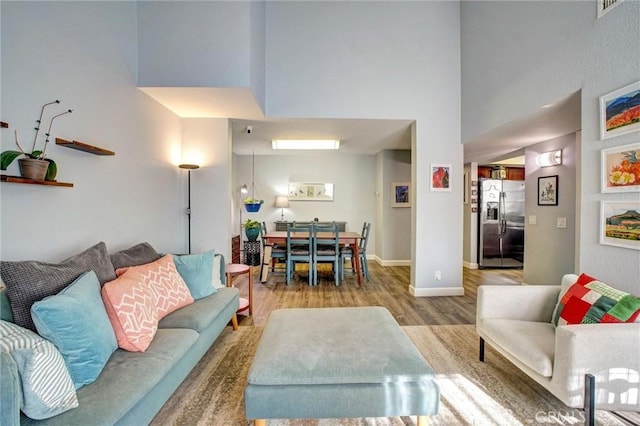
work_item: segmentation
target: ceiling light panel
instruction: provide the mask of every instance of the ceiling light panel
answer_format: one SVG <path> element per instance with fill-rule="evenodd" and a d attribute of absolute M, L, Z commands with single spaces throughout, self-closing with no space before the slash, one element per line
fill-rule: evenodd
<path fill-rule="evenodd" d="M 339 150 L 340 140 L 272 140 L 272 149 L 301 150 Z"/>

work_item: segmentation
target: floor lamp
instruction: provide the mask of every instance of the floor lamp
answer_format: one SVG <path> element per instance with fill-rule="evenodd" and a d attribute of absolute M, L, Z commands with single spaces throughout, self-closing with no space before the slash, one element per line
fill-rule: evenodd
<path fill-rule="evenodd" d="M 188 172 L 188 204 L 186 212 L 188 219 L 188 253 L 191 254 L 191 186 L 190 179 L 191 171 L 199 168 L 201 166 L 194 164 L 180 164 L 178 167 L 182 169 L 186 169 Z"/>

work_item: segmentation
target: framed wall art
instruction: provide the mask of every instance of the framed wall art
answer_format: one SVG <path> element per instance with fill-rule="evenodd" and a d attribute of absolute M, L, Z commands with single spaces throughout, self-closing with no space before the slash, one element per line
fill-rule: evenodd
<path fill-rule="evenodd" d="M 600 97 L 600 133 L 601 139 L 605 139 L 624 134 L 640 130 L 640 81 L 638 81 L 607 94 Z"/>
<path fill-rule="evenodd" d="M 558 206 L 558 174 L 553 176 L 538 177 L 538 200 L 537 204 L 540 206 Z"/>
<path fill-rule="evenodd" d="M 452 166 L 451 164 L 430 164 L 430 191 L 451 191 L 451 181 L 450 181 Z"/>
<path fill-rule="evenodd" d="M 409 182 L 396 182 L 392 184 L 392 196 L 391 207 L 411 207 L 410 184 Z"/>
<path fill-rule="evenodd" d="M 463 185 L 464 189 L 463 194 L 463 203 L 468 205 L 469 201 L 469 171 L 465 171 L 464 173 L 463 180 Z"/>
<path fill-rule="evenodd" d="M 640 142 L 630 144 L 601 150 L 601 190 L 603 193 L 612 192 L 631 192 L 640 191 Z"/>
<path fill-rule="evenodd" d="M 288 196 L 290 201 L 333 201 L 334 195 L 334 187 L 333 183 L 327 183 L 289 182 Z"/>
<path fill-rule="evenodd" d="M 600 226 L 600 244 L 640 250 L 640 201 L 635 201 L 619 202 L 601 201 Z"/>

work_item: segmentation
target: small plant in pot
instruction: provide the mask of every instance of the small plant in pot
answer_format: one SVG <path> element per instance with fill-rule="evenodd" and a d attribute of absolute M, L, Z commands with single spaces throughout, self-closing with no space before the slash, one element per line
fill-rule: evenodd
<path fill-rule="evenodd" d="M 261 206 L 264 202 L 264 200 L 250 197 L 246 197 L 244 201 L 245 208 L 247 212 L 258 212 Z"/>
<path fill-rule="evenodd" d="M 243 223 L 242 226 L 245 230 L 245 234 L 249 241 L 256 241 L 260 233 L 260 229 L 261 225 L 259 221 L 249 219 Z"/>
<path fill-rule="evenodd" d="M 37 180 L 46 180 L 53 181 L 57 173 L 57 165 L 53 160 L 46 157 L 46 152 L 49 141 L 51 128 L 54 120 L 58 117 L 73 112 L 70 109 L 60 114 L 53 116 L 51 119 L 42 150 L 36 149 L 36 145 L 42 119 L 45 108 L 49 105 L 61 103 L 57 100 L 46 104 L 42 106 L 40 117 L 37 121 L 36 133 L 34 139 L 32 147 L 30 152 L 24 150 L 18 140 L 17 130 L 15 133 L 15 143 L 19 151 L 13 150 L 3 151 L 0 155 L 0 170 L 6 170 L 12 162 L 20 156 L 25 157 L 18 159 L 20 172 L 21 176 L 28 179 Z"/>

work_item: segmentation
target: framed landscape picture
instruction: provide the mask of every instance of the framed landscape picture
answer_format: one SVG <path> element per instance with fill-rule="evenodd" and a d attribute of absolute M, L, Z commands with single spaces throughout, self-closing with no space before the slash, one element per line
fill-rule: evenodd
<path fill-rule="evenodd" d="M 392 184 L 392 198 L 391 207 L 411 207 L 410 186 L 410 182 L 396 182 Z"/>
<path fill-rule="evenodd" d="M 553 176 L 539 177 L 538 180 L 538 206 L 558 206 L 558 174 Z"/>
<path fill-rule="evenodd" d="M 451 181 L 450 181 L 452 165 L 450 164 L 430 164 L 430 187 L 431 191 L 451 191 Z"/>
<path fill-rule="evenodd" d="M 640 201 L 617 202 L 601 201 L 600 226 L 600 244 L 640 250 Z"/>
<path fill-rule="evenodd" d="M 603 193 L 614 192 L 635 192 L 640 191 L 640 142 L 630 144 L 601 150 L 601 190 Z"/>
<path fill-rule="evenodd" d="M 600 133 L 601 139 L 605 139 L 624 134 L 640 130 L 640 81 L 638 81 L 607 94 L 600 97 Z"/>

